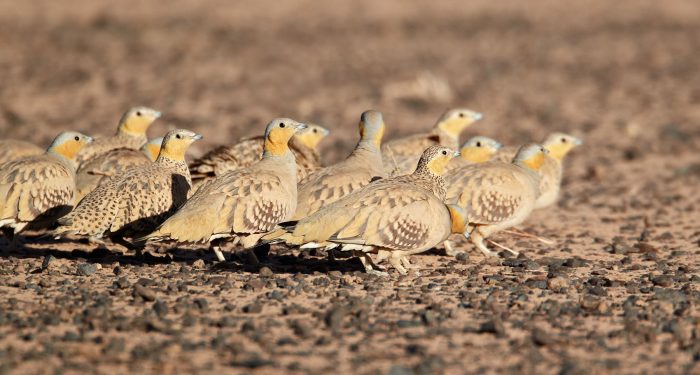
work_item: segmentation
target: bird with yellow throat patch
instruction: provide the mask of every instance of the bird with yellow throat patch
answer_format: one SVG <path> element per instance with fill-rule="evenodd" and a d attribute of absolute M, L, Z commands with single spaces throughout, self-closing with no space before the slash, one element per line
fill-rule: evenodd
<path fill-rule="evenodd" d="M 306 125 L 288 118 L 278 118 L 268 124 L 265 131 L 262 159 L 248 167 L 228 172 L 200 186 L 184 206 L 152 233 L 138 240 L 142 244 L 153 242 L 171 241 L 179 243 L 209 243 L 220 262 L 225 260 L 220 248 L 222 242 L 228 240 L 241 244 L 248 252 L 252 263 L 259 262 L 252 250 L 262 236 L 274 228 L 278 223 L 289 219 L 296 209 L 297 201 L 296 165 L 294 155 L 288 146 L 290 140 L 297 131 L 305 129 Z"/>
<path fill-rule="evenodd" d="M 386 142 L 382 148 L 382 155 L 384 159 L 384 165 L 386 173 L 391 176 L 411 173 L 414 170 L 423 150 L 432 145 L 440 145 L 454 149 L 458 149 L 459 145 L 459 139 L 462 132 L 476 122 L 483 118 L 482 114 L 468 109 L 460 108 L 448 110 L 442 114 L 430 132 L 411 135 Z"/>
<path fill-rule="evenodd" d="M 0 165 L 0 227 L 4 233 L 10 240 L 12 249 L 16 246 L 16 239 L 15 234 L 21 231 L 26 227 L 39 227 L 49 225 L 72 209 L 75 201 L 75 157 L 80 150 L 92 141 L 92 138 L 76 132 L 65 132 L 56 137 L 44 154 L 22 158 Z"/>
<path fill-rule="evenodd" d="M 386 259 L 400 274 L 406 274 L 406 268 L 410 267 L 409 256 L 425 251 L 442 242 L 452 233 L 464 234 L 466 213 L 457 206 L 448 206 L 444 204 L 445 188 L 442 176 L 449 161 L 458 154 L 451 149 L 437 145 L 425 150 L 415 171 L 411 174 L 377 181 L 339 200 L 324 207 L 315 213 L 297 222 L 282 223 L 281 228 L 264 238 L 272 242 L 285 242 L 292 245 L 312 245 L 330 248 L 339 247 L 345 251 L 351 251 L 359 257 L 367 272 L 376 272 L 380 270 L 368 254 L 377 253 L 377 262 Z"/>
<path fill-rule="evenodd" d="M 133 107 L 124 113 L 119 121 L 116 134 L 111 136 L 97 137 L 89 147 L 85 147 L 78 155 L 76 160 L 79 165 L 91 158 L 114 149 L 123 148 L 138 149 L 148 142 L 146 132 L 153 122 L 161 116 L 161 112 L 145 107 Z"/>
<path fill-rule="evenodd" d="M 494 233 L 522 223 L 534 209 L 539 193 L 540 178 L 538 172 L 544 163 L 548 152 L 543 146 L 536 144 L 529 144 L 521 147 L 511 163 L 494 161 L 466 166 L 452 170 L 446 175 L 447 191 L 447 202 L 458 205 L 466 210 L 470 229 L 469 239 L 484 255 L 491 256 L 496 255 L 485 246 L 484 240 Z M 444 243 L 448 253 L 452 252 L 450 243 Z M 502 247 L 518 255 L 516 251 Z"/>
<path fill-rule="evenodd" d="M 110 178 L 85 196 L 71 213 L 59 220 L 60 227 L 54 233 L 59 236 L 66 234 L 88 236 L 95 242 L 101 242 L 101 238 L 106 235 L 115 240 L 120 240 L 126 236 L 131 237 L 148 233 L 154 229 L 181 206 L 187 199 L 191 191 L 191 180 L 185 158 L 186 151 L 193 142 L 203 137 L 189 130 L 178 129 L 171 131 L 164 137 L 158 157 L 155 162 L 130 168 L 123 173 Z"/>

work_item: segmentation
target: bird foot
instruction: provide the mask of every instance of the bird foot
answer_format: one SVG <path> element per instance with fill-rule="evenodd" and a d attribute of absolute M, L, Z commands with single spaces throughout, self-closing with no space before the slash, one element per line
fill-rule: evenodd
<path fill-rule="evenodd" d="M 493 245 L 506 251 L 511 253 L 512 254 L 517 257 L 520 253 L 519 252 L 500 244 L 492 240 L 488 239 L 487 241 Z"/>
<path fill-rule="evenodd" d="M 543 243 L 547 245 L 555 245 L 556 241 L 553 240 L 548 238 L 539 236 L 519 229 L 514 228 L 507 230 L 502 231 L 506 233 L 522 237 L 531 238 Z"/>

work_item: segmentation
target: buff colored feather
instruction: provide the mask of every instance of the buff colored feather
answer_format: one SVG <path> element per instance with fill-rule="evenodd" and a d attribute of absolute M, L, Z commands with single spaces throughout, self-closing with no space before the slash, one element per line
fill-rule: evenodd
<path fill-rule="evenodd" d="M 92 141 L 90 137 L 74 132 L 66 132 L 59 135 L 44 154 L 26 157 L 0 165 L 0 226 L 5 234 L 12 238 L 28 225 L 35 226 L 41 226 L 51 224 L 58 218 L 66 214 L 74 206 L 75 188 L 75 156 L 81 148 Z"/>
<path fill-rule="evenodd" d="M 523 222 L 535 207 L 536 200 L 539 195 L 539 176 L 537 172 L 544 162 L 548 151 L 539 145 L 532 144 L 521 147 L 512 163 L 507 163 L 496 161 L 470 165 L 454 169 L 446 176 L 447 186 L 447 202 L 459 205 L 466 210 L 469 224 L 473 229 L 469 240 L 486 255 L 494 255 L 483 242 L 487 237 L 494 233 L 514 226 Z"/>
<path fill-rule="evenodd" d="M 40 155 L 46 151 L 38 146 L 29 142 L 17 140 L 0 140 L 0 165 L 10 161 L 21 159 L 26 157 Z"/>
<path fill-rule="evenodd" d="M 190 170 L 194 183 L 196 187 L 205 182 L 231 171 L 247 167 L 261 159 L 263 153 L 264 139 L 263 135 L 244 139 L 233 145 L 221 146 L 214 149 L 192 163 Z M 290 148 L 295 157 L 297 168 L 297 180 L 300 181 L 321 167 L 318 145 L 330 132 L 320 125 L 310 124 L 306 128 L 296 133 L 289 143 Z"/>
<path fill-rule="evenodd" d="M 445 191 L 442 175 L 448 163 L 456 154 L 452 149 L 436 145 L 427 149 L 422 156 L 416 170 L 412 174 L 377 181 L 323 208 L 310 216 L 289 225 L 265 238 L 271 240 L 282 240 L 292 244 L 308 244 L 341 245 L 346 250 L 358 250 L 362 261 L 368 272 L 374 271 L 374 265 L 367 252 L 378 252 L 378 259 L 388 258 L 390 262 L 400 273 L 405 274 L 409 255 L 426 251 L 444 240 L 453 232 L 463 233 L 465 228 L 464 215 L 457 215 L 461 210 L 456 207 L 449 208 L 443 202 Z"/>
<path fill-rule="evenodd" d="M 292 219 L 297 220 L 303 218 L 315 212 L 321 208 L 367 185 L 373 180 L 385 177 L 380 149 L 385 127 L 381 112 L 370 110 L 363 113 L 359 122 L 360 134 L 360 140 L 352 153 L 344 161 L 321 169 L 313 173 L 301 182 L 299 186 L 298 199 L 299 203 Z"/>
<path fill-rule="evenodd" d="M 138 149 L 148 142 L 146 132 L 152 123 L 161 116 L 161 112 L 145 107 L 134 107 L 125 112 L 119 121 L 116 134 L 112 136 L 101 137 L 97 138 L 89 146 L 84 148 L 78 155 L 76 160 L 79 165 L 100 154 L 119 148 Z"/>
<path fill-rule="evenodd" d="M 62 225 L 56 230 L 56 234 L 76 234 L 98 239 L 106 234 L 115 239 L 151 231 L 185 202 L 191 190 L 191 181 L 185 159 L 185 154 L 191 143 L 203 137 L 188 130 L 174 130 L 169 132 L 163 140 L 160 152 L 156 162 L 133 167 L 109 179 L 85 196 L 71 213 L 58 221 Z"/>
<path fill-rule="evenodd" d="M 414 170 L 422 151 L 431 146 L 437 144 L 454 149 L 459 148 L 459 138 L 462 132 L 484 116 L 480 113 L 465 109 L 458 108 L 449 110 L 442 114 L 430 132 L 411 135 L 386 142 L 382 149 L 385 170 L 388 175 L 401 175 L 410 173 Z"/>

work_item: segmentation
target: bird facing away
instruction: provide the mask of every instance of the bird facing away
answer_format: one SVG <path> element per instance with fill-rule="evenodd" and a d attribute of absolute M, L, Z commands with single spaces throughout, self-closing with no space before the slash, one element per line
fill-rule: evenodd
<path fill-rule="evenodd" d="M 115 149 L 98 155 L 88 160 L 79 166 L 76 175 L 76 202 L 78 202 L 99 185 L 112 177 L 123 173 L 132 167 L 148 165 L 155 161 L 159 153 L 163 138 L 159 137 L 148 142 L 138 150 L 123 148 Z"/>
<path fill-rule="evenodd" d="M 0 227 L 11 242 L 11 248 L 15 246 L 15 234 L 23 230 L 27 225 L 39 227 L 52 224 L 56 219 L 66 214 L 72 209 L 75 199 L 75 157 L 80 150 L 93 139 L 77 132 L 65 132 L 56 137 L 44 154 L 26 157 L 0 165 Z"/>
<path fill-rule="evenodd" d="M 247 167 L 228 172 L 202 185 L 180 210 L 163 223 L 156 231 L 138 241 L 142 242 L 163 241 L 169 240 L 184 243 L 204 243 L 213 241 L 212 248 L 221 262 L 225 260 L 219 248 L 219 242 L 231 238 L 236 244 L 239 240 L 243 247 L 247 249 L 253 262 L 258 262 L 251 250 L 263 235 L 274 228 L 278 223 L 289 219 L 295 210 L 297 202 L 296 164 L 293 153 L 287 144 L 297 131 L 304 129 L 306 125 L 287 118 L 277 118 L 267 125 L 264 135 L 263 158 Z"/>
<path fill-rule="evenodd" d="M 161 116 L 161 112 L 145 107 L 133 107 L 124 113 L 119 121 L 116 134 L 112 136 L 101 137 L 97 138 L 89 146 L 84 148 L 77 156 L 78 166 L 91 158 L 114 149 L 121 148 L 138 149 L 148 141 L 146 133 L 152 123 Z"/>
<path fill-rule="evenodd" d="M 471 230 L 469 238 L 472 243 L 487 256 L 496 255 L 484 245 L 484 240 L 494 233 L 522 223 L 535 207 L 536 200 L 539 195 L 539 176 L 537 172 L 544 164 L 548 151 L 542 146 L 535 144 L 529 144 L 521 147 L 511 163 L 494 161 L 464 166 L 451 171 L 446 175 L 447 189 L 447 203 L 456 204 L 465 209 Z M 446 249 L 450 249 L 449 243 L 445 243 Z"/>
<path fill-rule="evenodd" d="M 448 163 L 457 153 L 446 147 L 435 145 L 425 150 L 416 169 L 412 174 L 379 180 L 339 200 L 324 207 L 315 213 L 297 222 L 283 223 L 282 228 L 265 239 L 283 241 L 294 245 L 317 244 L 329 247 L 342 246 L 343 250 L 352 251 L 359 256 L 367 272 L 375 272 L 375 265 L 368 253 L 377 253 L 377 260 L 388 259 L 391 265 L 404 275 L 409 264 L 408 256 L 425 251 L 442 242 L 453 232 L 463 234 L 465 230 L 465 215 L 463 210 L 456 206 L 446 206 L 443 201 L 445 192 L 444 182 L 442 176 Z"/>
<path fill-rule="evenodd" d="M 0 165 L 10 161 L 16 160 L 30 156 L 41 155 L 46 151 L 35 144 L 29 142 L 18 140 L 8 139 L 6 140 L 0 140 Z"/>
<path fill-rule="evenodd" d="M 581 140 L 571 135 L 559 132 L 554 132 L 547 136 L 542 144 L 549 152 L 542 167 L 539 170 L 540 178 L 540 195 L 535 205 L 536 209 L 547 207 L 555 203 L 558 198 L 562 180 L 563 170 L 563 161 L 566 155 L 574 148 L 582 144 Z M 501 160 L 508 160 L 514 157 L 515 152 L 509 149 L 500 151 L 497 157 Z"/>
<path fill-rule="evenodd" d="M 83 198 L 72 212 L 59 220 L 60 227 L 56 231 L 56 235 L 69 234 L 85 235 L 97 242 L 105 235 L 118 240 L 125 236 L 133 236 L 150 232 L 185 202 L 191 190 L 191 180 L 185 160 L 186 151 L 192 143 L 203 137 L 191 131 L 179 129 L 171 131 L 164 137 L 159 155 L 155 162 L 133 167 L 105 181 Z"/>
<path fill-rule="evenodd" d="M 458 108 L 448 110 L 442 114 L 430 132 L 411 135 L 386 142 L 382 149 L 382 153 L 384 160 L 385 168 L 388 175 L 399 175 L 411 173 L 414 169 L 422 151 L 432 145 L 438 144 L 444 146 L 454 149 L 459 148 L 459 138 L 462 132 L 475 122 L 483 118 L 483 114 L 467 109 L 463 109 Z"/>
<path fill-rule="evenodd" d="M 233 145 L 225 145 L 214 149 L 192 163 L 190 169 L 195 186 L 230 171 L 247 167 L 261 159 L 265 140 L 263 135 L 244 139 Z M 309 123 L 306 128 L 297 132 L 289 142 L 290 149 L 294 155 L 297 165 L 297 179 L 300 181 L 314 171 L 321 167 L 318 145 L 329 133 L 327 129 L 319 125 Z"/>
<path fill-rule="evenodd" d="M 298 220 L 311 214 L 326 205 L 336 201 L 346 195 L 367 185 L 375 179 L 385 177 L 380 150 L 382 138 L 385 130 L 385 126 L 381 112 L 373 110 L 369 110 L 362 113 L 359 124 L 360 139 L 353 152 L 344 160 L 338 163 L 318 170 L 300 182 L 297 207 L 292 220 Z"/>

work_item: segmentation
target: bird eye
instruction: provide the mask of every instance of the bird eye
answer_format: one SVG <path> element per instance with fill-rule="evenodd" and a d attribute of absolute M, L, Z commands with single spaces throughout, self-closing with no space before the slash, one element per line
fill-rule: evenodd
<path fill-rule="evenodd" d="M 568 142 L 567 141 L 566 138 L 561 138 L 561 142 L 564 143 Z"/>
<path fill-rule="evenodd" d="M 141 115 L 142 117 L 142 115 L 141 111 L 138 111 L 137 110 L 136 115 L 140 117 Z"/>
<path fill-rule="evenodd" d="M 75 141 L 79 141 L 80 139 L 80 137 L 78 136 L 76 136 L 74 137 Z"/>
<path fill-rule="evenodd" d="M 481 142 L 480 141 L 476 143 L 477 148 L 478 147 L 481 147 Z"/>
<path fill-rule="evenodd" d="M 317 133 L 319 131 L 317 129 L 313 129 L 313 133 Z"/>
<path fill-rule="evenodd" d="M 176 137 L 177 139 L 181 139 L 183 137 L 179 134 L 177 134 Z"/>
<path fill-rule="evenodd" d="M 463 113 L 459 113 L 459 117 L 461 118 L 465 117 L 465 114 Z"/>
<path fill-rule="evenodd" d="M 443 150 L 442 153 L 442 155 L 447 155 L 447 151 Z"/>
<path fill-rule="evenodd" d="M 285 123 L 280 123 L 279 127 L 281 128 L 285 128 L 286 124 L 285 126 Z"/>

